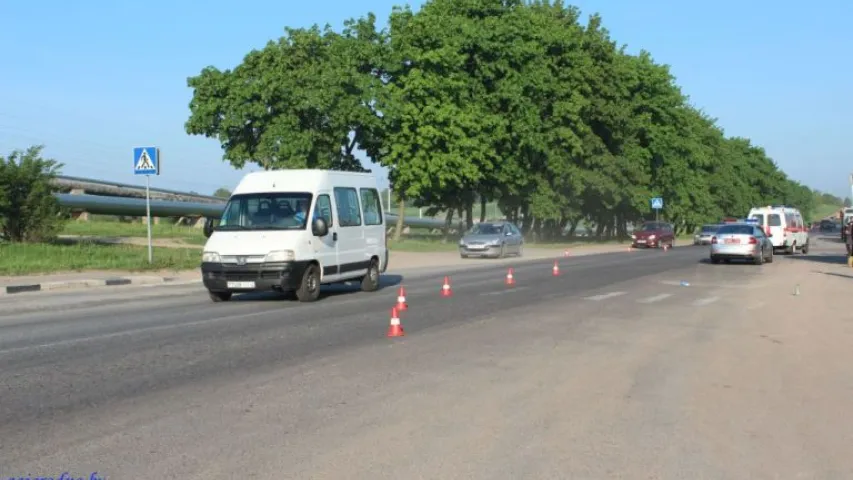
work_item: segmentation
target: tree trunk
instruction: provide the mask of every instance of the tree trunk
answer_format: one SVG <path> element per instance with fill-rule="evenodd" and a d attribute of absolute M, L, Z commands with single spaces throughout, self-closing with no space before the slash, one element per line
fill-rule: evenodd
<path fill-rule="evenodd" d="M 454 208 L 447 209 L 443 234 L 444 237 L 443 240 L 445 243 L 449 241 L 450 233 L 452 227 L 452 223 L 454 212 Z"/>
<path fill-rule="evenodd" d="M 467 200 L 465 207 L 465 214 L 466 228 L 471 229 L 474 223 L 473 206 L 473 202 Z"/>
<path fill-rule="evenodd" d="M 487 213 L 486 211 L 487 207 L 487 201 L 486 197 L 481 195 L 480 198 L 480 205 L 481 209 L 480 216 L 480 223 L 482 223 L 486 221 Z"/>
<path fill-rule="evenodd" d="M 401 198 L 399 203 L 398 210 L 398 217 L 396 225 L 394 236 L 394 241 L 396 242 L 400 240 L 403 228 L 404 228 L 405 204 L 405 200 Z"/>

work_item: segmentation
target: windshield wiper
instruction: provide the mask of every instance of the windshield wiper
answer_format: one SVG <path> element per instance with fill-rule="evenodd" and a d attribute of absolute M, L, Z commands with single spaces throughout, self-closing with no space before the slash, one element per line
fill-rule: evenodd
<path fill-rule="evenodd" d="M 216 227 L 215 230 L 225 230 L 223 231 L 232 230 L 247 230 L 250 228 L 242 225 L 233 224 L 229 224 L 231 225 L 221 225 Z"/>

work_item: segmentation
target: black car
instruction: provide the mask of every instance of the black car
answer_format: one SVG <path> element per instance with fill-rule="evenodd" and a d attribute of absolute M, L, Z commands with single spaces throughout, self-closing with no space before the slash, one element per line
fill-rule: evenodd
<path fill-rule="evenodd" d="M 835 222 L 834 222 L 830 220 L 822 220 L 820 223 L 820 231 L 823 232 L 829 232 L 834 231 L 836 227 Z"/>

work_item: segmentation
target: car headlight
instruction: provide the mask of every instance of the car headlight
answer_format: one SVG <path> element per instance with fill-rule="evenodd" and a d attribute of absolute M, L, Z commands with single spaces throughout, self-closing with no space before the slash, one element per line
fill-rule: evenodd
<path fill-rule="evenodd" d="M 500 239 L 496 239 L 498 238 L 492 240 L 488 243 L 491 245 L 498 245 L 500 243 Z"/>
<path fill-rule="evenodd" d="M 220 255 L 216 252 L 204 251 L 202 257 L 202 262 L 207 263 L 220 263 L 221 259 Z"/>
<path fill-rule="evenodd" d="M 293 250 L 280 250 L 278 251 L 272 251 L 267 254 L 264 259 L 264 262 L 282 262 L 293 261 L 295 257 Z"/>

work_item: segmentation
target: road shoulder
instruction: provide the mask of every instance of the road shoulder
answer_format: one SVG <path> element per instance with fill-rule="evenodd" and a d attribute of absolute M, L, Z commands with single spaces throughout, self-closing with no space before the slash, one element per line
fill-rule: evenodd
<path fill-rule="evenodd" d="M 122 286 L 201 283 L 199 270 L 170 271 L 166 270 L 139 272 L 117 270 L 113 271 L 98 270 L 79 272 L 60 272 L 48 274 L 0 277 L 0 296 L 27 293 L 67 291 Z M 622 251 L 627 251 L 627 247 L 618 245 L 601 245 L 570 249 L 528 248 L 523 258 L 511 257 L 504 259 L 461 259 L 456 252 L 419 252 L 391 251 L 388 274 L 408 273 L 415 271 L 427 271 L 435 268 L 456 267 L 488 267 L 493 265 L 571 256 L 581 256 Z"/>

